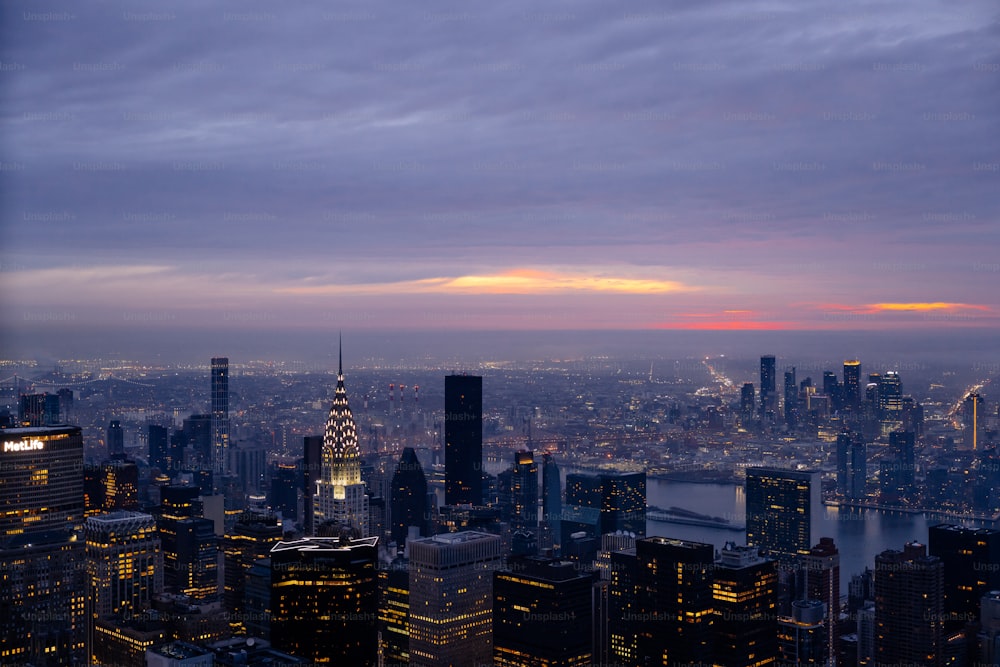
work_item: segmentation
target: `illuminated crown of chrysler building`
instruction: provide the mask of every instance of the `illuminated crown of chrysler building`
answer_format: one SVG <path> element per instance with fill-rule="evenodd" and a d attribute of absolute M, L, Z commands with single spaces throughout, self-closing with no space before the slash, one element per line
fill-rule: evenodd
<path fill-rule="evenodd" d="M 317 522 L 334 521 L 357 528 L 363 537 L 367 535 L 368 521 L 368 501 L 361 475 L 360 455 L 356 425 L 349 406 L 344 381 L 341 347 L 338 353 L 338 365 L 337 386 L 326 424 L 323 443 L 321 476 L 317 483 Z"/>

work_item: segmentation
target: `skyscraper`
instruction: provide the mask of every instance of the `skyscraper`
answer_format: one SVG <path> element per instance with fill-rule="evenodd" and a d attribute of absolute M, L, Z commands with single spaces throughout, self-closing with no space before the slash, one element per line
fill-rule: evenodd
<path fill-rule="evenodd" d="M 828 665 L 824 639 L 826 630 L 823 620 L 826 614 L 826 606 L 818 600 L 806 600 L 792 601 L 792 615 L 778 619 L 778 640 L 780 660 L 780 665 Z"/>
<path fill-rule="evenodd" d="M 212 520 L 201 517 L 202 505 L 199 495 L 200 488 L 192 486 L 170 486 L 161 488 L 161 502 L 157 524 L 161 537 L 165 568 L 164 585 L 171 592 L 190 596 L 194 602 L 209 602 L 218 600 L 218 542 Z"/>
<path fill-rule="evenodd" d="M 409 561 L 399 556 L 378 569 L 379 606 L 379 649 L 383 667 L 403 667 L 409 664 L 409 638 L 408 629 L 410 602 L 409 579 Z"/>
<path fill-rule="evenodd" d="M 839 495 L 847 496 L 850 480 L 850 469 L 849 465 L 850 459 L 850 450 L 853 440 L 851 431 L 845 428 L 838 434 L 836 442 L 836 490 Z"/>
<path fill-rule="evenodd" d="M 0 633 L 0 662 L 13 664 L 64 665 L 78 664 L 84 661 L 86 580 L 84 542 L 80 538 L 84 516 L 83 481 L 83 441 L 79 426 L 0 429 Z"/>
<path fill-rule="evenodd" d="M 521 450 L 514 453 L 514 463 L 511 476 L 511 525 L 514 530 L 528 530 L 533 534 L 537 534 L 538 520 L 538 467 L 534 457 L 534 452 L 527 450 Z"/>
<path fill-rule="evenodd" d="M 762 421 L 767 421 L 769 414 L 774 415 L 777 405 L 776 382 L 776 360 L 774 355 L 763 355 L 760 359 L 760 414 Z"/>
<path fill-rule="evenodd" d="M 1000 589 L 1000 530 L 968 527 L 950 524 L 938 524 L 928 528 L 928 551 L 930 555 L 939 558 L 943 564 L 944 580 L 944 611 L 946 630 L 956 630 L 975 619 L 983 596 L 992 591 Z"/>
<path fill-rule="evenodd" d="M 861 398 L 861 362 L 858 360 L 846 360 L 843 365 L 843 387 L 842 391 L 843 395 L 842 402 L 844 407 L 852 411 L 856 411 L 860 408 Z"/>
<path fill-rule="evenodd" d="M 597 533 L 594 537 L 619 531 L 631 532 L 641 537 L 645 535 L 646 481 L 645 471 L 636 473 L 603 473 L 596 475 L 581 473 L 573 473 L 566 476 L 565 505 L 571 509 L 594 510 L 598 512 Z M 568 518 L 572 519 L 571 512 L 564 512 Z"/>
<path fill-rule="evenodd" d="M 746 540 L 748 545 L 761 547 L 771 554 L 808 554 L 812 545 L 812 528 L 813 518 L 821 508 L 820 473 L 813 471 L 800 471 L 748 466 L 746 470 Z"/>
<path fill-rule="evenodd" d="M 829 537 L 822 537 L 819 542 L 811 548 L 809 554 L 800 558 L 804 579 L 804 598 L 822 602 L 826 611 L 824 619 L 823 643 L 828 664 L 837 665 L 840 645 L 838 629 L 840 597 L 840 555 L 833 539 Z"/>
<path fill-rule="evenodd" d="M 482 376 L 450 375 L 445 377 L 445 504 L 450 505 L 472 504 L 477 505 L 483 504 L 482 429 Z"/>
<path fill-rule="evenodd" d="M 592 588 L 595 572 L 580 572 L 572 562 L 537 557 L 513 558 L 507 568 L 495 572 L 493 586 L 493 665 L 500 667 L 534 667 L 538 665 L 549 665 L 553 667 L 582 667 L 591 665 L 592 648 L 591 643 Z"/>
<path fill-rule="evenodd" d="M 755 411 L 755 392 L 753 383 L 743 383 L 741 390 L 741 396 L 740 409 L 741 425 L 746 428 L 753 424 L 753 418 Z"/>
<path fill-rule="evenodd" d="M 796 379 L 796 368 L 793 366 L 784 372 L 784 410 L 785 422 L 789 427 L 793 427 L 797 424 L 798 406 L 798 387 Z"/>
<path fill-rule="evenodd" d="M 880 462 L 881 503 L 891 505 L 904 504 L 913 500 L 916 491 L 915 476 L 915 466 L 914 433 L 900 431 L 894 431 L 889 434 L 889 450 Z"/>
<path fill-rule="evenodd" d="M 111 420 L 107 430 L 107 436 L 108 458 L 113 460 L 116 459 L 124 458 L 124 432 L 119 420 Z"/>
<path fill-rule="evenodd" d="M 88 650 L 92 659 L 103 665 L 107 656 L 98 655 L 93 640 L 94 623 L 99 619 L 106 619 L 114 615 L 135 616 L 150 608 L 154 597 L 163 591 L 163 553 L 154 518 L 150 515 L 131 511 L 121 511 L 87 518 L 84 528 L 87 563 Z"/>
<path fill-rule="evenodd" d="M 546 452 L 543 456 L 542 476 L 543 520 L 550 543 L 545 546 L 557 547 L 560 541 L 559 533 L 560 527 L 560 517 L 562 510 L 562 486 L 560 469 L 551 454 Z"/>
<path fill-rule="evenodd" d="M 303 473 L 303 522 L 305 536 L 315 536 L 316 495 L 319 481 L 322 477 L 323 436 L 305 436 L 303 440 L 303 457 L 302 461 Z"/>
<path fill-rule="evenodd" d="M 377 661 L 377 537 L 352 539 L 344 533 L 338 538 L 308 538 L 275 544 L 271 552 L 271 641 L 275 647 L 311 661 L 365 667 L 374 667 Z"/>
<path fill-rule="evenodd" d="M 875 666 L 880 667 L 909 664 L 939 667 L 943 664 L 944 565 L 940 558 L 927 555 L 925 544 L 910 542 L 905 545 L 903 551 L 887 550 L 875 557 Z"/>
<path fill-rule="evenodd" d="M 638 621 L 638 655 L 647 657 L 650 665 L 713 664 L 714 601 L 713 592 L 714 549 L 712 545 L 660 537 L 648 537 L 636 541 Z"/>
<path fill-rule="evenodd" d="M 344 526 L 350 526 L 361 537 L 369 535 L 369 500 L 361 475 L 361 461 L 355 422 L 348 403 L 342 367 L 342 355 L 339 355 L 337 385 L 326 425 L 323 443 L 320 479 L 317 486 L 315 517 L 316 529 L 322 522 L 332 522 Z"/>
<path fill-rule="evenodd" d="M 169 446 L 169 434 L 168 430 L 165 426 L 154 424 L 148 424 L 148 454 L 150 466 L 158 468 L 161 472 L 172 473 L 171 464 L 173 463 Z"/>
<path fill-rule="evenodd" d="M 404 547 L 410 526 L 417 527 L 419 536 L 427 536 L 429 523 L 427 495 L 428 491 L 426 476 L 413 448 L 405 447 L 391 481 L 390 497 L 391 539 L 400 547 Z"/>
<path fill-rule="evenodd" d="M 223 475 L 227 474 L 229 440 L 230 436 L 229 409 L 229 380 L 228 358 L 224 357 L 211 358 L 211 435 L 212 469 L 218 484 Z"/>
<path fill-rule="evenodd" d="M 414 667 L 450 667 L 454 665 L 472 665 L 491 664 L 493 659 L 493 572 L 501 565 L 501 541 L 499 536 L 472 531 L 438 535 L 410 541 L 410 601 L 409 642 L 410 664 Z"/>
<path fill-rule="evenodd" d="M 850 448 L 850 471 L 848 495 L 851 500 L 856 501 L 860 501 L 865 499 L 867 494 L 867 445 L 862 437 L 859 435 L 854 438 Z"/>
<path fill-rule="evenodd" d="M 235 633 L 245 633 L 247 616 L 244 610 L 246 591 L 247 575 L 256 561 L 268 557 L 272 548 L 282 540 L 283 534 L 282 528 L 275 515 L 264 515 L 244 514 L 223 538 L 224 564 L 224 603 L 230 615 L 230 626 Z"/>
<path fill-rule="evenodd" d="M 727 543 L 715 565 L 712 584 L 715 618 L 714 659 L 716 664 L 732 667 L 745 667 L 771 665 L 777 660 L 777 561 L 760 557 L 758 548 Z"/>

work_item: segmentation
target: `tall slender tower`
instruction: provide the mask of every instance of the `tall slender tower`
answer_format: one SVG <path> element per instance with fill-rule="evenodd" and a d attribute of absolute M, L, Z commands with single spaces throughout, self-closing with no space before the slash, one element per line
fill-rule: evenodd
<path fill-rule="evenodd" d="M 762 420 L 766 420 L 769 412 L 773 413 L 777 406 L 776 383 L 776 360 L 774 355 L 763 355 L 760 359 L 760 415 Z"/>
<path fill-rule="evenodd" d="M 843 391 L 842 398 L 843 404 L 847 409 L 856 411 L 860 407 L 861 397 L 860 377 L 861 375 L 861 362 L 858 360 L 846 360 L 843 365 Z"/>
<path fill-rule="evenodd" d="M 361 475 L 360 456 L 356 426 L 347 398 L 342 367 L 342 347 L 338 355 L 338 373 L 335 394 L 326 425 L 321 456 L 321 473 L 316 496 L 315 523 L 317 528 L 322 522 L 331 521 L 348 526 L 358 531 L 361 537 L 368 537 L 368 498 Z"/>
<path fill-rule="evenodd" d="M 460 505 L 464 504 L 479 505 L 483 504 L 482 427 L 482 376 L 449 375 L 445 379 L 445 505 Z"/>
<path fill-rule="evenodd" d="M 211 358 L 211 423 L 212 445 L 212 467 L 215 478 L 215 485 L 219 484 L 218 478 L 227 473 L 227 452 L 229 445 L 229 419 L 228 358 L 224 357 Z"/>

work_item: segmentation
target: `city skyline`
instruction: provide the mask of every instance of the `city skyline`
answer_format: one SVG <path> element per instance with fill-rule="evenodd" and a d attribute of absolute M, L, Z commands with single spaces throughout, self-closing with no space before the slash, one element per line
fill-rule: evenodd
<path fill-rule="evenodd" d="M 722 2 L 665 8 L 649 1 L 622 9 L 600 3 L 471 7 L 460 2 L 408 8 L 379 4 L 273 6 L 254 2 L 208 11 L 188 1 L 149 11 L 124 2 L 88 7 L 57 1 L 5 4 L 2 56 L 7 128 L 0 183 L 4 193 L 0 296 L 8 313 L 3 343 L 13 345 L 54 333 L 126 340 L 139 332 L 394 330 L 480 330 L 623 329 L 686 331 L 982 330 L 996 328 L 997 164 L 994 125 L 1000 58 L 995 47 L 996 9 L 984 0 L 964 4 L 960 13 L 941 1 L 876 6 L 854 2 L 827 7 Z"/>

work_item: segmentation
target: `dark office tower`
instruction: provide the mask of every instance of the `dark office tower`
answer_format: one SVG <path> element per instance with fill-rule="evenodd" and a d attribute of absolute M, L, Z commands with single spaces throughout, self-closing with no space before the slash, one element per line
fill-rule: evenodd
<path fill-rule="evenodd" d="M 640 629 L 639 602 L 637 585 L 638 565 L 635 546 L 610 552 L 610 566 L 607 572 L 609 586 L 608 625 L 610 658 L 608 664 L 616 663 L 624 665 L 638 663 L 641 658 L 638 652 L 638 633 Z"/>
<path fill-rule="evenodd" d="M 543 521 L 551 540 L 550 546 L 557 548 L 560 541 L 559 532 L 559 522 L 562 509 L 562 491 L 560 469 L 551 454 L 544 452 L 542 471 Z"/>
<path fill-rule="evenodd" d="M 970 393 L 965 399 L 963 405 L 963 449 L 977 451 L 981 445 L 980 439 L 983 424 L 986 416 L 984 402 L 982 396 L 977 393 Z"/>
<path fill-rule="evenodd" d="M 638 618 L 638 655 L 647 657 L 650 665 L 712 664 L 712 649 L 715 619 L 713 593 L 714 550 L 713 545 L 660 537 L 648 537 L 636 541 Z"/>
<path fill-rule="evenodd" d="M 379 653 L 384 667 L 403 667 L 409 664 L 409 646 L 408 625 L 410 608 L 409 573 L 409 561 L 400 557 L 379 568 L 378 572 L 379 618 Z"/>
<path fill-rule="evenodd" d="M 79 537 L 84 518 L 83 483 L 83 443 L 80 427 L 63 426 L 59 427 L 15 428 L 0 430 L 0 619 L 0 664 L 70 665 L 84 663 L 85 621 L 85 563 L 84 542 Z"/>
<path fill-rule="evenodd" d="M 200 465 L 208 469 L 212 469 L 212 415 L 193 415 L 183 421 L 183 430 L 187 437 L 187 445 L 192 447 Z"/>
<path fill-rule="evenodd" d="M 713 593 L 715 618 L 714 659 L 716 664 L 732 667 L 745 667 L 773 665 L 777 658 L 777 580 L 776 561 L 761 557 L 756 547 L 737 546 L 731 542 L 726 544 L 714 569 Z"/>
<path fill-rule="evenodd" d="M 362 667 L 376 666 L 378 645 L 377 624 L 378 603 L 376 562 L 378 537 L 351 539 L 345 535 L 339 538 L 308 538 L 276 544 L 271 553 L 272 586 L 271 591 L 271 641 L 276 648 L 311 661 Z"/>
<path fill-rule="evenodd" d="M 842 401 L 843 407 L 856 412 L 860 407 L 862 395 L 861 376 L 861 362 L 858 360 L 846 360 L 843 365 L 843 376 Z"/>
<path fill-rule="evenodd" d="M 824 620 L 823 644 L 826 649 L 828 664 L 836 665 L 840 647 L 840 636 L 837 630 L 839 619 L 840 593 L 840 563 L 839 552 L 832 538 L 824 537 L 810 550 L 809 554 L 800 558 L 804 579 L 804 598 L 822 602 L 827 610 Z"/>
<path fill-rule="evenodd" d="M 163 426 L 154 424 L 148 424 L 148 453 L 150 466 L 157 468 L 162 472 L 171 472 L 171 465 L 169 445 L 169 433 L 167 428 Z"/>
<path fill-rule="evenodd" d="M 852 434 L 848 429 L 844 429 L 838 434 L 836 444 L 836 491 L 838 495 L 847 496 L 850 482 L 850 449 L 853 442 Z"/>
<path fill-rule="evenodd" d="M 903 551 L 887 550 L 875 557 L 875 666 L 882 667 L 905 665 L 921 665 L 929 667 L 941 667 L 944 648 L 944 565 L 940 558 L 927 555 L 925 544 L 910 542 L 905 545 Z"/>
<path fill-rule="evenodd" d="M 228 357 L 211 358 L 211 435 L 212 469 L 217 481 L 228 473 L 227 466 L 227 455 L 230 443 L 229 402 L 229 378 Z"/>
<path fill-rule="evenodd" d="M 112 420 L 107 430 L 107 438 L 108 456 L 111 460 L 124 458 L 124 431 L 119 420 Z"/>
<path fill-rule="evenodd" d="M 400 548 L 404 547 L 410 526 L 418 527 L 418 536 L 424 537 L 428 535 L 429 512 L 427 502 L 428 484 L 422 467 L 413 448 L 405 447 L 391 480 L 390 499 L 391 540 Z"/>
<path fill-rule="evenodd" d="M 776 358 L 772 355 L 765 355 L 760 357 L 760 415 L 762 420 L 767 421 L 769 413 L 775 413 L 777 405 L 776 382 Z"/>
<path fill-rule="evenodd" d="M 445 504 L 450 505 L 472 504 L 479 505 L 483 502 L 482 475 L 482 376 L 451 375 L 445 377 Z"/>
<path fill-rule="evenodd" d="M 589 667 L 592 661 L 591 621 L 592 613 L 592 586 L 595 581 L 594 571 L 581 572 L 570 562 L 537 557 L 513 558 L 506 568 L 495 572 L 493 582 L 493 665 L 497 667 L 537 667 L 543 665 L 554 667 Z"/>
<path fill-rule="evenodd" d="M 107 659 L 95 645 L 95 624 L 100 619 L 109 619 L 114 615 L 137 618 L 151 608 L 154 597 L 163 591 L 163 555 L 155 521 L 151 515 L 127 511 L 122 511 L 88 518 L 84 528 L 87 562 L 87 584 L 88 650 L 94 663 L 105 664 Z"/>
<path fill-rule="evenodd" d="M 814 515 L 818 515 L 821 505 L 820 473 L 812 471 L 801 471 L 756 467 L 747 467 L 746 472 L 746 540 L 749 545 L 760 547 L 770 554 L 809 554 L 812 543 L 811 533 Z"/>
<path fill-rule="evenodd" d="M 797 424 L 798 404 L 798 387 L 796 379 L 796 370 L 794 366 L 784 372 L 784 410 L 785 422 L 789 427 L 793 427 Z"/>
<path fill-rule="evenodd" d="M 619 531 L 631 532 L 640 537 L 645 535 L 646 481 L 645 472 L 637 473 L 603 473 L 599 475 L 581 474 L 570 474 L 566 476 L 566 507 L 597 510 L 599 514 L 598 532 L 594 537 Z"/>
<path fill-rule="evenodd" d="M 194 602 L 208 602 L 218 600 L 218 540 L 214 532 L 214 524 L 211 520 L 201 517 L 202 503 L 199 497 L 200 488 L 192 486 L 170 486 L 161 489 L 161 502 L 157 523 L 161 536 L 165 571 L 164 584 L 167 591 L 190 596 Z"/>
<path fill-rule="evenodd" d="M 741 425 L 746 428 L 753 424 L 755 409 L 755 392 L 753 383 L 744 383 L 741 390 L 740 414 L 741 420 Z"/>
<path fill-rule="evenodd" d="M 972 662 L 969 664 L 982 665 L 1000 665 L 1000 591 L 991 591 L 982 597 L 979 616 L 981 628 L 977 638 L 979 662 Z"/>
<path fill-rule="evenodd" d="M 880 499 L 883 504 L 892 505 L 908 503 L 913 500 L 915 493 L 915 466 L 914 437 L 913 433 L 894 431 L 889 434 L 889 449 L 880 463 Z"/>
<path fill-rule="evenodd" d="M 850 451 L 850 473 L 848 493 L 849 498 L 854 501 L 864 500 L 867 495 L 867 445 L 862 437 L 856 436 L 851 444 Z"/>
<path fill-rule="evenodd" d="M 283 519 L 298 519 L 298 500 L 299 478 L 298 471 L 295 465 L 278 463 L 272 471 L 270 496 L 269 497 L 270 505 L 274 512 L 280 513 Z"/>
<path fill-rule="evenodd" d="M 939 524 L 928 528 L 928 550 L 930 555 L 939 558 L 943 564 L 944 578 L 944 612 L 946 632 L 958 630 L 967 623 L 976 619 L 982 597 L 991 591 L 1000 590 L 1000 531 L 984 528 L 971 528 L 957 525 Z"/>
<path fill-rule="evenodd" d="M 823 640 L 826 632 L 824 621 L 826 610 L 825 605 L 817 600 L 797 600 L 792 603 L 792 616 L 778 618 L 779 665 L 809 665 L 826 666 L 834 663 L 827 663 L 827 652 Z"/>
<path fill-rule="evenodd" d="M 244 604 L 244 625 L 248 637 L 259 637 L 265 639 L 270 639 L 271 598 L 271 561 L 269 557 L 254 561 L 246 576 Z"/>
<path fill-rule="evenodd" d="M 501 540 L 499 536 L 473 531 L 463 531 L 409 541 L 410 563 L 410 604 L 409 637 L 410 664 L 414 667 L 441 667 L 490 664 L 492 659 L 493 617 L 493 571 L 501 566 Z"/>
<path fill-rule="evenodd" d="M 305 436 L 303 443 L 303 508 L 304 512 L 303 523 L 305 536 L 315 536 L 315 497 L 317 483 L 321 476 L 323 440 L 323 436 Z"/>
<path fill-rule="evenodd" d="M 918 440 L 923 437 L 924 425 L 923 407 L 910 396 L 903 397 L 902 428 L 905 431 L 913 432 Z"/>
<path fill-rule="evenodd" d="M 527 450 L 522 450 L 515 453 L 511 477 L 511 500 L 512 518 L 511 525 L 513 530 L 527 530 L 533 534 L 537 533 L 538 521 L 538 467 L 534 457 L 534 452 Z"/>
<path fill-rule="evenodd" d="M 40 427 L 45 425 L 45 394 L 23 394 L 19 396 L 18 407 L 18 424 L 23 427 Z"/>
<path fill-rule="evenodd" d="M 842 409 L 842 401 L 843 397 L 842 386 L 839 382 L 836 375 L 833 371 L 824 371 L 822 381 L 822 393 L 829 398 L 831 411 L 836 411 Z"/>
<path fill-rule="evenodd" d="M 247 615 L 244 611 L 247 575 L 256 561 L 268 557 L 272 548 L 282 540 L 283 534 L 282 528 L 275 515 L 261 515 L 245 514 L 223 538 L 224 562 L 224 600 L 225 606 L 230 615 L 230 628 L 236 634 L 246 633 L 247 627 Z"/>

